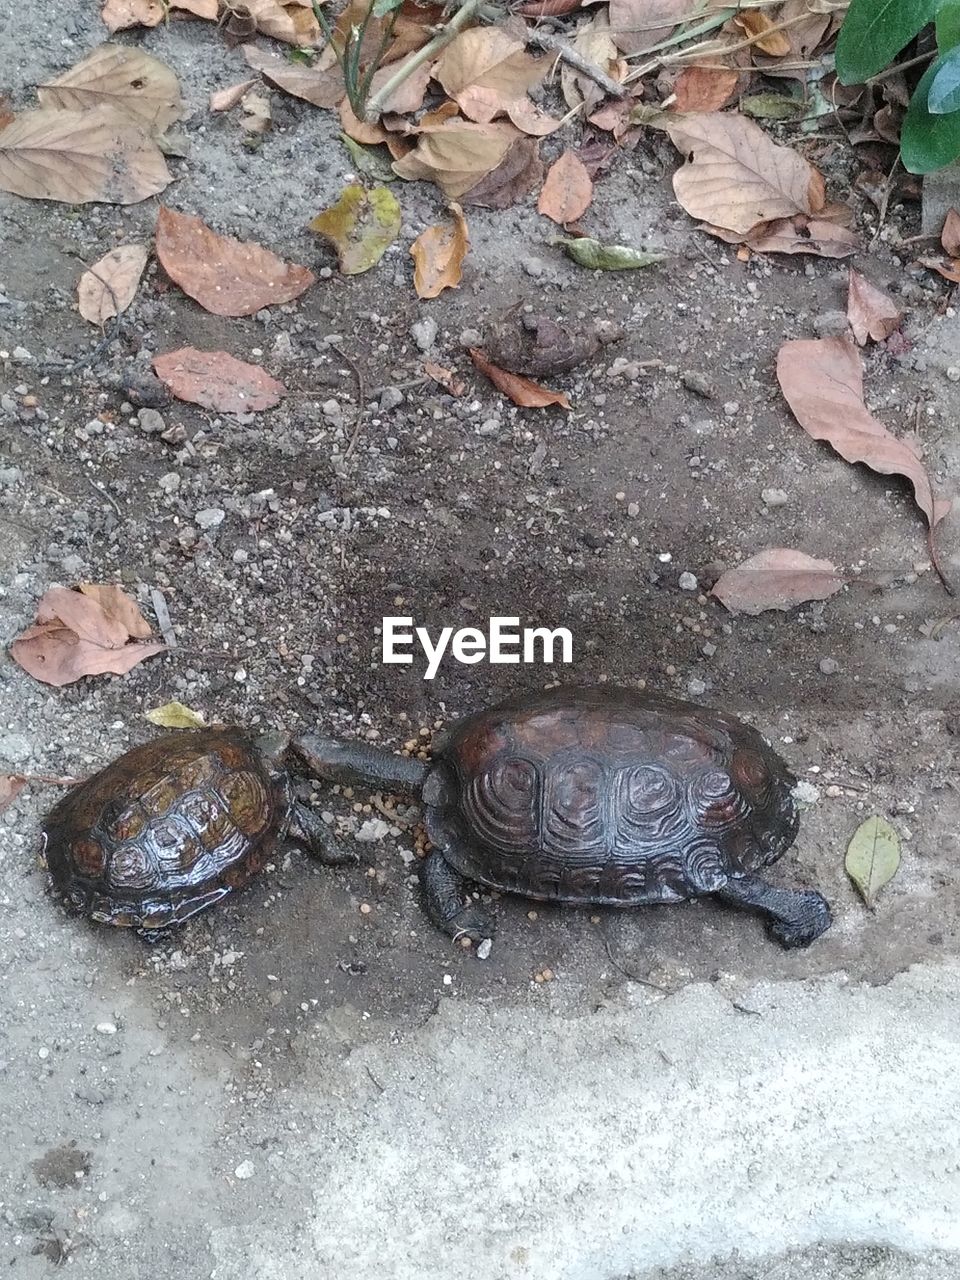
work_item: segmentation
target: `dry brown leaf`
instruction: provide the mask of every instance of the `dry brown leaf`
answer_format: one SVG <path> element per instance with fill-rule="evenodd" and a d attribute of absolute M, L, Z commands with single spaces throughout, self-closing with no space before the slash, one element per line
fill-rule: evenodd
<path fill-rule="evenodd" d="M 170 9 L 176 11 L 184 11 L 202 19 L 210 21 L 216 21 L 219 13 L 219 0 L 169 0 Z"/>
<path fill-rule="evenodd" d="M 9 100 L 5 94 L 0 94 L 0 131 L 15 120 L 15 114 L 11 108 Z"/>
<path fill-rule="evenodd" d="M 753 38 L 753 47 L 763 53 L 775 58 L 784 58 L 791 53 L 791 44 L 785 32 L 775 29 L 779 24 L 761 9 L 744 9 L 737 13 L 732 20 L 734 24 L 744 35 Z"/>
<path fill-rule="evenodd" d="M 674 100 L 671 109 L 678 112 L 714 112 L 725 106 L 737 88 L 740 78 L 740 71 L 730 68 L 706 67 L 694 64 L 683 68 L 677 78 L 673 88 Z"/>
<path fill-rule="evenodd" d="M 442 24 L 446 12 L 443 3 L 421 3 L 417 0 L 404 0 L 393 25 L 393 38 L 382 59 L 384 65 L 397 62 L 410 53 L 422 48 L 433 36 L 437 27 Z"/>
<path fill-rule="evenodd" d="M 257 31 L 280 41 L 300 47 L 309 47 L 318 43 L 320 32 L 319 26 L 311 10 L 297 5 L 285 7 L 276 0 L 243 0 L 243 8 L 249 15 Z"/>
<path fill-rule="evenodd" d="M 620 80 L 618 49 L 612 38 L 606 14 L 601 13 L 581 27 L 572 43 L 572 48 L 588 62 L 598 67 L 613 79 Z M 589 77 L 577 71 L 564 62 L 561 66 L 561 89 L 567 105 L 571 110 L 584 104 L 588 111 L 599 104 L 606 95 L 603 90 Z"/>
<path fill-rule="evenodd" d="M 417 127 L 420 131 L 425 132 L 453 118 L 459 118 L 459 109 L 456 103 L 446 100 L 434 109 L 425 113 L 421 118 Z"/>
<path fill-rule="evenodd" d="M 228 111 L 237 105 L 248 91 L 257 83 L 256 79 L 250 79 L 238 83 L 219 91 L 212 92 L 209 97 L 209 107 L 212 112 L 216 113 Z"/>
<path fill-rule="evenodd" d="M 552 116 L 534 103 L 526 96 L 514 102 L 508 103 L 506 107 L 506 115 L 513 125 L 524 133 L 536 137 L 546 136 L 556 131 L 561 126 L 562 121 Z"/>
<path fill-rule="evenodd" d="M 941 244 L 946 253 L 953 257 L 960 257 L 960 214 L 956 209 L 951 207 L 946 214 L 941 234 Z"/>
<path fill-rule="evenodd" d="M 163 21 L 166 8 L 161 0 L 106 0 L 100 16 L 110 32 L 138 26 L 155 27 Z"/>
<path fill-rule="evenodd" d="M 759 224 L 801 213 L 813 215 L 824 209 L 825 187 L 823 176 L 794 149 L 776 144 L 756 123 L 736 113 L 706 113 L 672 121 L 668 116 L 663 123 L 675 146 L 688 158 L 674 176 L 673 183 L 677 199 L 688 213 L 711 224 L 745 234 Z"/>
<path fill-rule="evenodd" d="M 486 26 L 471 28 L 460 33 L 443 51 L 433 70 L 433 75 L 466 116 L 480 123 L 487 123 L 506 110 L 507 104 L 517 100 L 542 79 L 548 67 L 548 59 L 536 60 L 526 51 L 521 37 L 501 27 Z"/>
<path fill-rule="evenodd" d="M 449 199 L 459 199 L 500 164 L 516 139 L 522 136 L 512 126 L 502 123 L 482 124 L 455 118 L 421 130 L 415 149 L 393 165 L 394 171 L 405 180 L 433 180 Z"/>
<path fill-rule="evenodd" d="M 338 112 L 342 130 L 350 138 L 363 145 L 375 145 L 385 142 L 388 137 L 388 131 L 379 123 L 369 123 L 358 119 L 352 109 L 348 100 L 344 97 L 339 107 Z"/>
<path fill-rule="evenodd" d="M 81 275 L 78 287 L 78 303 L 81 316 L 97 326 L 127 309 L 134 298 L 148 258 L 149 250 L 145 244 L 131 244 L 115 248 Z"/>
<path fill-rule="evenodd" d="M 932 528 L 950 511 L 952 502 L 935 498 L 930 479 L 914 447 L 894 437 L 865 407 L 862 388 L 863 374 L 860 352 L 846 337 L 789 341 L 780 348 L 777 361 L 777 377 L 786 400 L 801 427 L 816 440 L 826 441 L 849 463 L 863 463 L 880 474 L 903 476 L 911 481 L 917 503 Z"/>
<path fill-rule="evenodd" d="M 695 7 L 690 5 L 689 0 L 611 0 L 609 7 L 609 27 L 617 46 L 623 53 L 634 54 L 648 50 L 670 35 L 676 24 L 690 16 Z"/>
<path fill-rule="evenodd" d="M 829 2 L 815 5 L 809 0 L 786 0 L 777 13 L 777 23 L 784 27 L 779 34 L 786 40 L 788 48 L 785 60 L 780 58 L 769 59 L 761 55 L 754 55 L 754 64 L 767 76 L 796 79 L 806 87 L 809 71 L 805 64 L 814 59 L 820 49 L 832 35 L 831 28 L 832 16 L 828 9 Z M 842 86 L 837 86 L 833 93 L 842 92 Z"/>
<path fill-rule="evenodd" d="M 796 215 L 792 218 L 776 220 L 754 229 L 745 236 L 736 236 L 729 242 L 736 243 L 741 240 L 756 252 L 794 254 L 806 254 L 824 257 L 839 258 L 850 256 L 861 247 L 860 239 L 854 231 L 835 222 L 819 218 L 809 218 L 804 215 Z"/>
<path fill-rule="evenodd" d="M 960 257 L 945 262 L 941 260 L 926 258 L 922 258 L 918 260 L 921 265 L 933 270 L 952 283 L 960 283 Z"/>
<path fill-rule="evenodd" d="M 755 555 L 723 573 L 710 592 L 731 612 L 755 615 L 767 610 L 786 610 L 806 602 L 824 600 L 837 593 L 843 587 L 843 579 L 830 561 L 817 559 L 797 550 L 785 548 L 770 548 Z"/>
<path fill-rule="evenodd" d="M 509 372 L 490 362 L 482 350 L 470 348 L 469 353 L 476 368 L 490 379 L 494 386 L 520 407 L 533 408 L 557 406 L 569 411 L 572 407 L 565 393 L 550 390 L 521 375 Z"/>
<path fill-rule="evenodd" d="M 302 294 L 316 279 L 306 267 L 285 263 L 265 247 L 216 234 L 199 218 L 161 206 L 156 226 L 156 255 L 167 274 L 187 294 L 212 313 L 227 316 L 252 315 L 264 307 L 289 302 Z"/>
<path fill-rule="evenodd" d="M 110 673 L 122 675 L 147 657 L 165 650 L 167 646 L 159 641 L 143 642 L 150 629 L 135 603 L 116 586 L 85 584 L 80 591 L 59 587 L 50 588 L 39 603 L 36 622 L 15 640 L 11 648 L 11 656 L 28 674 L 45 683 L 59 687 L 88 675 Z"/>
<path fill-rule="evenodd" d="M 462 203 L 489 209 L 503 209 L 513 205 L 539 187 L 543 179 L 543 164 L 539 157 L 537 139 L 521 136 L 515 140 L 498 166 L 461 196 Z"/>
<path fill-rule="evenodd" d="M 415 241 L 410 251 L 415 263 L 414 284 L 419 298 L 435 298 L 445 289 L 459 286 L 462 276 L 462 266 L 469 248 L 469 239 L 467 226 L 461 207 L 455 203 L 450 203 L 449 210 L 453 218 L 453 225 L 438 225 L 427 228 Z"/>
<path fill-rule="evenodd" d="M 106 107 L 132 119 L 149 133 L 162 134 L 184 114 L 177 76 L 167 65 L 137 49 L 107 43 L 97 48 L 86 58 L 52 82 L 38 86 L 37 92 L 41 107 L 70 111 L 90 111 L 98 107 Z"/>
<path fill-rule="evenodd" d="M 575 153 L 568 150 L 563 153 L 549 169 L 538 202 L 537 211 L 563 226 L 580 218 L 592 202 L 593 194 L 593 183 L 583 163 Z"/>
<path fill-rule="evenodd" d="M 125 205 L 135 203 L 162 191 L 173 180 L 160 149 L 138 124 L 106 108 L 79 112 L 48 108 L 24 113 L 0 133 L 0 189 L 28 198 L 55 200 L 75 204 L 99 201 Z"/>
<path fill-rule="evenodd" d="M 286 393 L 286 388 L 259 366 L 240 361 L 225 352 L 209 352 L 187 347 L 154 357 L 152 368 L 176 398 L 224 413 L 247 413 L 261 411 L 275 406 Z"/>
<path fill-rule="evenodd" d="M 384 113 L 393 113 L 406 114 L 418 111 L 422 105 L 432 73 L 432 64 L 426 63 L 410 73 L 385 102 L 383 107 Z M 392 63 L 380 67 L 374 75 L 371 82 L 370 96 L 379 91 L 393 75 L 399 72 L 403 63 Z M 412 53 L 408 59 L 413 57 Z"/>
<path fill-rule="evenodd" d="M 4 811 L 16 798 L 26 785 L 26 778 L 17 774 L 0 774 L 0 812 Z"/>
<path fill-rule="evenodd" d="M 900 325 L 905 316 L 889 295 L 872 284 L 862 275 L 851 267 L 849 271 L 847 314 L 854 337 L 859 345 L 864 346 L 869 338 L 876 342 L 885 341 Z"/>
<path fill-rule="evenodd" d="M 243 96 L 241 103 L 243 114 L 241 126 L 246 133 L 254 135 L 261 135 L 267 132 L 272 124 L 272 116 L 270 100 L 267 94 L 256 91 L 252 91 Z"/>
<path fill-rule="evenodd" d="M 530 17 L 535 18 L 563 16 L 575 12 L 583 6 L 583 0 L 527 0 L 527 2 L 520 5 L 512 11 L 522 17 Z"/>
<path fill-rule="evenodd" d="M 440 385 L 455 397 L 460 397 L 466 389 L 465 383 L 456 376 L 454 372 L 432 361 L 424 360 L 423 367 L 425 374 Z"/>
<path fill-rule="evenodd" d="M 343 76 L 339 63 L 324 69 L 291 62 L 275 54 L 248 44 L 243 46 L 244 57 L 250 67 L 260 72 L 269 83 L 287 93 L 321 108 L 334 108 L 344 99 L 345 91 Z"/>

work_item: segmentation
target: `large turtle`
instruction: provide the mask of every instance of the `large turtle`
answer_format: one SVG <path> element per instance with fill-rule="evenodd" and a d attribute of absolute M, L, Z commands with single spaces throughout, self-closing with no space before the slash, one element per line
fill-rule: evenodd
<path fill-rule="evenodd" d="M 368 745 L 304 734 L 295 747 L 316 777 L 390 785 L 421 794 L 432 850 L 419 867 L 425 902 L 430 918 L 450 935 L 480 941 L 493 935 L 488 916 L 466 898 L 469 880 L 530 898 L 565 904 L 623 906 L 677 902 L 706 894 L 767 916 L 770 933 L 786 948 L 807 946 L 831 925 L 829 906 L 817 891 L 778 888 L 755 874 L 789 848 L 799 828 L 792 778 L 784 763 L 757 731 L 728 714 L 665 697 L 603 686 L 595 688 L 562 688 L 509 701 L 456 723 L 440 743 L 430 766 Z"/>
<path fill-rule="evenodd" d="M 44 851 L 52 878 L 74 909 L 102 923 L 136 928 L 149 934 L 177 925 L 242 886 L 262 870 L 279 840 L 286 837 L 303 844 L 321 861 L 333 864 L 358 860 L 336 844 L 321 819 L 293 798 L 290 779 L 284 765 L 289 740 L 279 734 L 256 737 L 236 728 L 205 728 L 171 733 L 130 750 L 64 796 L 44 820 Z"/>

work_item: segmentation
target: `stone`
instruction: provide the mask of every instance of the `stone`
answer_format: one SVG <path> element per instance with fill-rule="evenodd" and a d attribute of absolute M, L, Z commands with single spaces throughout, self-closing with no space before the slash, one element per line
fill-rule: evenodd
<path fill-rule="evenodd" d="M 381 393 L 379 405 L 379 409 L 381 413 L 389 412 L 396 408 L 403 403 L 404 396 L 401 390 L 395 386 L 385 386 Z"/>
<path fill-rule="evenodd" d="M 819 663 L 819 669 L 822 674 L 827 675 L 833 675 L 838 673 L 840 669 L 840 665 L 838 661 L 831 657 L 823 657 Z"/>
<path fill-rule="evenodd" d="M 688 571 L 680 574 L 678 582 L 679 588 L 684 591 L 696 591 L 698 587 L 698 581 L 695 575 Z"/>
<path fill-rule="evenodd" d="M 223 523 L 226 513 L 223 509 L 217 508 L 211 508 L 198 511 L 195 515 L 194 519 L 196 524 L 205 531 L 217 528 Z"/>
<path fill-rule="evenodd" d="M 436 339 L 439 327 L 437 321 L 431 317 L 425 317 L 411 326 L 410 333 L 419 350 L 426 352 L 432 348 Z"/>
<path fill-rule="evenodd" d="M 785 490 L 774 488 L 764 488 L 761 493 L 762 501 L 769 507 L 778 507 L 786 504 L 789 500 L 788 495 Z"/>
<path fill-rule="evenodd" d="M 155 409 L 146 407 L 140 409 L 138 415 L 138 424 L 141 430 L 148 434 L 159 434 L 166 430 L 166 423 L 161 413 Z"/>

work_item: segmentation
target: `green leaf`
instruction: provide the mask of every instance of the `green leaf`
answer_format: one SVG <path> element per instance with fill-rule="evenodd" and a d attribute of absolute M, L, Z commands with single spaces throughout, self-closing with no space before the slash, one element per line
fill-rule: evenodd
<path fill-rule="evenodd" d="M 739 105 L 741 112 L 754 118 L 774 120 L 794 118 L 805 109 L 805 104 L 798 100 L 779 93 L 768 92 L 753 95 L 742 98 Z"/>
<path fill-rule="evenodd" d="M 332 243 L 337 250 L 340 272 L 346 275 L 359 274 L 373 268 L 398 236 L 401 224 L 400 206 L 396 198 L 386 187 L 380 186 L 368 192 L 358 183 L 345 188 L 337 204 L 323 211 L 308 224 L 310 228 Z"/>
<path fill-rule="evenodd" d="M 314 59 L 315 51 L 307 48 L 294 47 L 289 49 L 286 56 L 290 62 L 300 65 L 312 66 Z"/>
<path fill-rule="evenodd" d="M 380 182 L 391 182 L 398 181 L 398 176 L 393 170 L 391 157 L 384 147 L 368 147 L 360 144 L 342 132 L 340 138 L 347 149 L 358 172 Z"/>
<path fill-rule="evenodd" d="M 947 114 L 960 108 L 960 46 L 945 54 L 939 61 L 939 69 L 935 74 L 930 85 L 927 104 L 928 110 L 931 114 L 940 115 Z"/>
<path fill-rule="evenodd" d="M 943 0 L 852 0 L 839 35 L 836 52 L 836 71 L 842 84 L 861 83 L 890 65 L 896 56 L 935 16 Z"/>
<path fill-rule="evenodd" d="M 589 269 L 618 270 L 641 268 L 664 261 L 665 255 L 621 245 L 605 245 L 594 239 L 586 237 L 576 238 L 552 237 L 548 243 L 562 246 L 566 255 L 579 264 Z"/>
<path fill-rule="evenodd" d="M 372 11 L 373 17 L 383 17 L 402 7 L 404 0 L 374 0 Z"/>
<path fill-rule="evenodd" d="M 851 840 L 847 850 L 845 862 L 846 871 L 862 896 L 867 907 L 872 909 L 880 892 L 896 873 L 901 863 L 900 839 L 895 829 L 880 816 L 874 815 L 861 824 Z"/>
<path fill-rule="evenodd" d="M 922 174 L 944 167 L 960 156 L 960 112 L 938 115 L 930 114 L 927 101 L 929 89 L 944 59 L 938 58 L 927 70 L 914 91 L 901 130 L 901 158 L 906 169 L 911 173 Z"/>
<path fill-rule="evenodd" d="M 936 16 L 936 35 L 938 51 L 942 54 L 948 52 L 960 43 L 960 0 L 947 0 L 941 6 Z"/>
<path fill-rule="evenodd" d="M 145 718 L 153 724 L 170 729 L 199 728 L 205 727 L 205 721 L 201 714 L 178 701 L 174 700 L 144 713 Z"/>

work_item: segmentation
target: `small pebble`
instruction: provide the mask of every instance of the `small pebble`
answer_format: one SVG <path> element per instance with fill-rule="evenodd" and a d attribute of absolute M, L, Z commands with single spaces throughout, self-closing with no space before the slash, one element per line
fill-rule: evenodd
<path fill-rule="evenodd" d="M 411 326 L 410 333 L 419 349 L 425 352 L 433 346 L 437 336 L 439 327 L 437 321 L 431 317 L 426 317 Z"/>
<path fill-rule="evenodd" d="M 707 684 L 701 679 L 695 677 L 688 680 L 687 685 L 687 692 L 692 696 L 701 696 L 707 691 Z"/>
<path fill-rule="evenodd" d="M 477 948 L 477 957 L 483 961 L 488 958 L 492 949 L 492 941 L 489 937 L 481 941 Z"/>
<path fill-rule="evenodd" d="M 707 375 L 697 371 L 688 370 L 683 372 L 680 377 L 681 382 L 688 390 L 705 399 L 714 398 L 716 394 L 715 383 Z"/>
<path fill-rule="evenodd" d="M 148 434 L 159 434 L 166 430 L 166 421 L 160 412 L 152 408 L 140 408 L 138 415 L 138 424 L 141 430 Z"/>
<path fill-rule="evenodd" d="M 255 1164 L 250 1160 L 244 1160 L 235 1168 L 234 1173 L 235 1177 L 240 1180 L 246 1180 L 254 1176 L 255 1170 Z"/>
<path fill-rule="evenodd" d="M 784 505 L 788 502 L 788 495 L 785 490 L 774 488 L 764 488 L 761 493 L 762 501 L 769 507 L 776 507 Z"/>
<path fill-rule="evenodd" d="M 521 269 L 528 275 L 533 278 L 538 278 L 542 276 L 544 271 L 544 262 L 539 258 L 534 256 L 530 256 L 521 259 Z"/>
<path fill-rule="evenodd" d="M 949 366 L 946 370 L 946 375 L 949 380 L 955 382 L 960 381 L 960 367 L 956 366 Z"/>
<path fill-rule="evenodd" d="M 698 587 L 698 580 L 696 576 L 690 572 L 684 572 L 679 577 L 678 584 L 680 589 L 684 591 L 696 591 Z"/>
<path fill-rule="evenodd" d="M 201 529 L 206 530 L 217 528 L 225 519 L 226 513 L 223 509 L 217 508 L 209 508 L 197 512 L 194 518 L 196 523 Z"/>
<path fill-rule="evenodd" d="M 385 386 L 381 393 L 379 407 L 381 413 L 389 412 L 396 408 L 403 403 L 403 394 L 401 390 L 394 386 Z"/>
<path fill-rule="evenodd" d="M 839 663 L 836 659 L 829 657 L 825 657 L 820 660 L 819 665 L 820 672 L 825 675 L 835 675 L 840 669 Z"/>
<path fill-rule="evenodd" d="M 118 1028 L 114 1022 L 108 1021 L 103 1021 L 96 1024 L 96 1031 L 101 1034 L 106 1035 L 112 1035 L 116 1034 Z"/>

